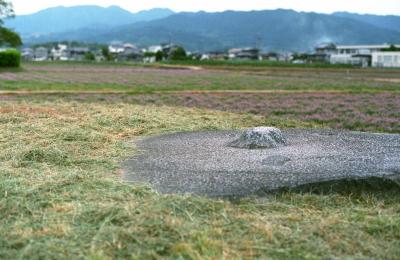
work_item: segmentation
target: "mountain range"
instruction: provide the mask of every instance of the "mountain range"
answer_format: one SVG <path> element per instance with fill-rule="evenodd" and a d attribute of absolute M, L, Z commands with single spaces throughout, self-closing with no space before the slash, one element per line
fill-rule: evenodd
<path fill-rule="evenodd" d="M 64 6 L 49 8 L 30 15 L 23 15 L 15 17 L 16 18 L 6 20 L 5 25 L 8 27 L 15 29 L 25 37 L 45 35 L 53 33 L 57 33 L 85 28 L 96 28 L 100 27 L 109 29 L 116 26 L 130 24 L 145 21 L 149 21 L 166 17 L 174 13 L 172 10 L 159 8 L 143 11 L 136 13 L 132 13 L 117 6 L 111 6 L 106 8 L 90 5 L 85 6 L 65 7 Z"/>
<path fill-rule="evenodd" d="M 382 28 L 386 29 L 400 32 L 400 16 L 389 15 L 385 16 L 374 15 L 364 14 L 362 15 L 353 13 L 343 12 L 335 12 L 337 13 L 333 13 L 333 15 L 340 17 L 348 18 L 366 23 L 372 25 Z"/>
<path fill-rule="evenodd" d="M 290 50 L 294 51 L 309 50 L 319 43 L 326 42 L 334 42 L 340 44 L 367 44 L 400 43 L 400 16 L 363 15 L 341 12 L 330 14 L 322 14 L 280 9 L 259 11 L 229 11 L 213 13 L 202 12 L 190 13 L 175 13 L 168 9 L 154 9 L 137 13 L 132 13 L 116 6 L 105 8 L 94 6 L 62 7 L 47 9 L 31 15 L 20 16 L 13 20 L 7 20 L 6 25 L 21 33 L 25 43 L 37 43 L 62 40 L 107 43 L 116 40 L 135 43 L 140 46 L 146 46 L 171 41 L 180 44 L 193 51 L 203 51 L 222 50 L 233 47 L 258 46 L 266 50 Z"/>

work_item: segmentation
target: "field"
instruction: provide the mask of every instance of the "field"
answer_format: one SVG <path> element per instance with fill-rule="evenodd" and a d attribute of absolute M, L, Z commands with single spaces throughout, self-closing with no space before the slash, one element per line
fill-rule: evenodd
<path fill-rule="evenodd" d="M 350 190 L 320 193 L 284 191 L 263 197 L 241 198 L 229 200 L 177 195 L 162 195 L 148 187 L 135 186 L 121 181 L 120 163 L 135 154 L 135 148 L 131 141 L 142 136 L 180 131 L 232 129 L 263 125 L 272 125 L 280 127 L 320 127 L 377 132 L 400 133 L 400 70 L 386 70 L 335 68 L 296 68 L 238 65 L 229 67 L 168 65 L 142 66 L 99 64 L 24 64 L 23 69 L 0 72 L 0 254 L 0 259 L 60 259 L 81 258 L 98 259 L 121 258 L 221 259 L 262 258 L 374 258 L 397 259 L 400 252 L 400 196 L 397 186 L 383 187 L 357 186 Z"/>

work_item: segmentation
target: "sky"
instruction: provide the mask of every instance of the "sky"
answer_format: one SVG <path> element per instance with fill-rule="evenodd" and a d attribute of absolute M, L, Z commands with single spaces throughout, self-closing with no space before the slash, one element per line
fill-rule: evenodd
<path fill-rule="evenodd" d="M 149 9 L 157 7 L 169 8 L 175 11 L 198 11 L 202 10 L 211 12 L 229 10 L 257 10 L 283 8 L 288 9 L 293 9 L 297 11 L 311 11 L 325 13 L 331 13 L 337 11 L 344 11 L 360 13 L 366 13 L 386 15 L 387 14 L 400 15 L 400 0 L 335 0 L 331 1 L 323 0 L 12 0 L 13 5 L 17 15 L 28 14 L 33 13 L 46 8 L 58 6 L 91 5 L 97 5 L 105 7 L 113 5 L 117 5 L 123 8 L 133 12 Z"/>

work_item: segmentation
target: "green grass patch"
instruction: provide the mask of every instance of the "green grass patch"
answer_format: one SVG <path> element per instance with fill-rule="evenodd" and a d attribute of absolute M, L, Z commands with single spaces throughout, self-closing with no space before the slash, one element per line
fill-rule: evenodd
<path fill-rule="evenodd" d="M 129 84 L 115 83 L 74 83 L 56 82 L 52 83 L 29 81 L 11 81 L 13 80 L 0 81 L 0 91 L 67 91 L 71 92 L 88 91 L 98 92 L 105 91 L 113 91 L 131 94 L 140 94 L 162 92 L 191 91 L 264 91 L 310 92 L 313 91 L 319 92 L 364 93 L 400 92 L 399 86 L 395 84 L 369 84 L 361 82 L 320 82 L 316 81 L 310 82 L 294 82 L 270 79 L 254 82 L 251 80 L 245 82 L 241 81 L 225 81 L 222 79 L 215 79 L 207 84 L 203 84 L 190 79 L 172 84 L 159 85 L 151 82 L 140 85 L 133 86 Z"/>
<path fill-rule="evenodd" d="M 375 258 L 396 259 L 400 252 L 400 196 L 398 192 L 374 192 L 363 190 L 356 193 L 304 194 L 290 192 L 277 194 L 262 198 L 250 198 L 230 201 L 189 196 L 160 195 L 149 188 L 126 184 L 120 181 L 120 163 L 135 152 L 129 141 L 141 136 L 171 132 L 217 129 L 230 129 L 270 124 L 261 117 L 187 108 L 171 107 L 140 106 L 119 102 L 110 103 L 101 101 L 86 103 L 59 99 L 44 101 L 39 98 L 3 101 L 0 108 L 0 230 L 0 259 L 66 259 L 77 258 L 100 259 L 122 258 L 145 259 L 174 259 L 313 258 Z M 275 121 L 277 127 L 294 126 L 310 126 L 300 122 Z"/>

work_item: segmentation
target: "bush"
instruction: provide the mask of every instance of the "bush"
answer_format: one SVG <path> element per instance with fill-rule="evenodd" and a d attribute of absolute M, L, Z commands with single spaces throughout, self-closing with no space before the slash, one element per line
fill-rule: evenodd
<path fill-rule="evenodd" d="M 21 55 L 19 51 L 15 50 L 8 50 L 0 52 L 0 67 L 19 67 L 20 65 Z"/>

